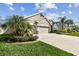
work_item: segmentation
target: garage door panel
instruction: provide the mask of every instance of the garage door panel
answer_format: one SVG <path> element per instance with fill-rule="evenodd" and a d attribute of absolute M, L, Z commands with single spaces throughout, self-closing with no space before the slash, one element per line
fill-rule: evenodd
<path fill-rule="evenodd" d="M 43 28 L 39 27 L 38 29 L 38 33 L 48 33 L 48 28 Z"/>

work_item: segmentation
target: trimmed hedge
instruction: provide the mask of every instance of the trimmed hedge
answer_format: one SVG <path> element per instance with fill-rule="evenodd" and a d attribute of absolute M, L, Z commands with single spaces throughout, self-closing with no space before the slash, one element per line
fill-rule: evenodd
<path fill-rule="evenodd" d="M 62 33 L 58 30 L 53 30 L 49 32 L 52 33 L 60 34 Z"/>
<path fill-rule="evenodd" d="M 0 41 L 3 42 L 25 42 L 30 41 L 34 41 L 38 39 L 38 36 L 33 36 L 29 37 L 27 36 L 28 37 L 16 36 L 8 34 L 3 34 L 1 35 L 0 36 Z"/>
<path fill-rule="evenodd" d="M 6 34 L 2 34 L 1 36 L 0 34 L 0 41 L 3 42 L 15 42 L 15 39 L 13 35 Z"/>
<path fill-rule="evenodd" d="M 23 42 L 30 41 L 34 41 L 38 39 L 38 36 L 32 36 L 30 37 L 26 36 L 28 37 L 17 36 L 15 37 L 17 41 L 15 42 Z"/>

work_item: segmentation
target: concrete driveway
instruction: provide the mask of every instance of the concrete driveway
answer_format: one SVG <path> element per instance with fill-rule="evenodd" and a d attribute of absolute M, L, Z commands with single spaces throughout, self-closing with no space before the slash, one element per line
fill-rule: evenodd
<path fill-rule="evenodd" d="M 58 34 L 38 34 L 39 38 L 39 40 L 43 41 L 44 42 L 59 48 L 69 52 L 75 55 L 79 55 L 79 37 L 71 36 Z"/>

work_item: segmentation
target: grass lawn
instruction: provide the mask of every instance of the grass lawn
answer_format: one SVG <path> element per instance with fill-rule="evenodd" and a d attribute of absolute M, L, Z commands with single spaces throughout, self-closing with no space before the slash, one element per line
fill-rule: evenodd
<path fill-rule="evenodd" d="M 72 33 L 67 33 L 67 35 L 78 36 L 79 38 L 79 32 L 70 32 Z"/>
<path fill-rule="evenodd" d="M 72 56 L 73 54 L 67 52 L 57 48 L 53 46 L 47 44 L 40 41 L 37 42 L 28 44 L 18 44 L 4 43 L 0 43 L 0 56 Z"/>

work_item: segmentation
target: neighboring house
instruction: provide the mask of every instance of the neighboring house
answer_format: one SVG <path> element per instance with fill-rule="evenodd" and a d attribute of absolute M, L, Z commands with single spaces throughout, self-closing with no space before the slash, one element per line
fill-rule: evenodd
<path fill-rule="evenodd" d="M 38 32 L 39 33 L 47 33 L 51 31 L 51 27 L 52 25 L 48 19 L 41 13 L 36 13 L 38 14 L 31 15 L 33 16 L 25 17 L 26 20 L 24 21 L 27 21 L 32 25 L 34 26 L 35 24 Z"/>
<path fill-rule="evenodd" d="M 74 25 L 73 24 L 69 25 L 69 29 L 67 23 L 65 26 L 64 24 L 64 29 L 67 30 L 68 29 L 72 30 L 74 27 Z"/>
<path fill-rule="evenodd" d="M 53 30 L 60 30 L 61 28 L 61 23 L 57 21 L 55 21 L 54 23 L 53 21 L 52 27 L 53 25 Z"/>
<path fill-rule="evenodd" d="M 55 24 L 52 24 L 53 28 L 53 30 L 62 30 L 62 26 L 60 22 L 58 21 L 54 21 L 56 22 L 52 22 Z M 64 30 L 67 30 L 68 28 L 67 24 L 64 24 L 63 26 Z M 70 25 L 69 28 L 71 31 L 73 29 L 74 25 Z"/>

